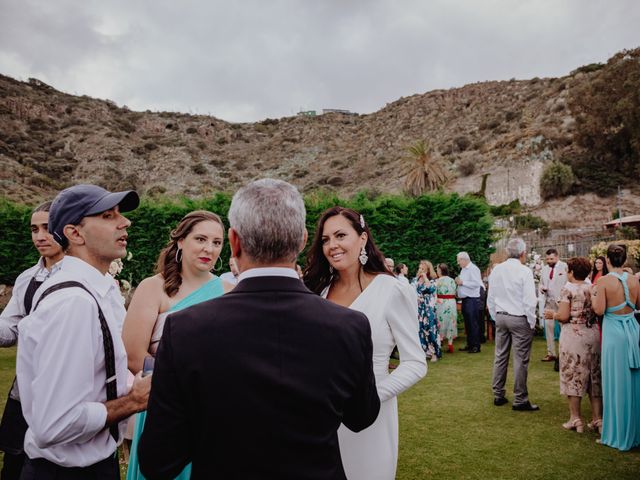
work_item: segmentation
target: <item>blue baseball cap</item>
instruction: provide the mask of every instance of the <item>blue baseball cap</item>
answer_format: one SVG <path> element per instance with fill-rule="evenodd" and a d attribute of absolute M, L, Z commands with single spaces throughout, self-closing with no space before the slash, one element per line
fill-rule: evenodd
<path fill-rule="evenodd" d="M 65 249 L 68 245 L 68 240 L 64 235 L 63 230 L 66 225 L 77 225 L 85 217 L 95 215 L 106 211 L 118 206 L 121 212 L 131 211 L 138 207 L 140 201 L 137 193 L 133 190 L 113 193 L 101 187 L 94 185 L 81 184 L 70 187 L 60 192 L 53 201 L 49 212 L 48 229 L 55 241 Z"/>

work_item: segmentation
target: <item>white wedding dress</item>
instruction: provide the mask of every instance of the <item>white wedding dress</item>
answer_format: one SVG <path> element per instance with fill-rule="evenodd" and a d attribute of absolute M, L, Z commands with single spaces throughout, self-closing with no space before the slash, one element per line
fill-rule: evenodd
<path fill-rule="evenodd" d="M 424 352 L 420 346 L 417 297 L 412 287 L 401 282 L 389 275 L 379 274 L 348 308 L 360 311 L 368 317 L 371 326 L 373 345 L 373 366 L 378 392 L 381 402 L 380 412 L 374 424 L 359 433 L 354 433 L 341 424 L 338 433 L 340 450 L 346 475 L 349 480 L 394 480 L 396 473 L 398 450 L 398 416 L 396 396 L 415 384 L 425 375 L 427 370 Z M 392 373 L 388 372 L 389 358 L 395 345 L 399 346 L 400 364 Z M 322 294 L 326 297 L 328 288 Z"/>

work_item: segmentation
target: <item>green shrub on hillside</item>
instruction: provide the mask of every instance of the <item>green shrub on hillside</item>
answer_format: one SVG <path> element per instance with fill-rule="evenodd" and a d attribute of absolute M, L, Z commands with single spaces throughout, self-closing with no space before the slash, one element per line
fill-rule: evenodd
<path fill-rule="evenodd" d="M 575 181 L 575 177 L 570 166 L 560 162 L 554 161 L 547 165 L 543 171 L 540 181 L 541 196 L 545 199 L 564 196 L 568 194 L 573 186 Z"/>
<path fill-rule="evenodd" d="M 518 198 L 509 203 L 496 206 L 490 206 L 490 210 L 491 214 L 497 217 L 513 215 L 514 214 L 520 214 L 522 206 Z"/>
<path fill-rule="evenodd" d="M 585 151 L 584 155 L 572 161 L 572 166 L 580 181 L 580 189 L 605 194 L 614 193 L 618 185 L 635 185 L 640 175 L 640 74 L 640 47 L 633 50 L 624 50 L 611 57 L 605 66 L 594 64 L 584 67 L 586 72 L 593 72 L 590 79 L 569 90 L 568 106 L 576 121 L 576 141 Z"/>
<path fill-rule="evenodd" d="M 449 263 L 449 267 L 456 268 L 455 256 L 459 251 L 466 250 L 481 269 L 487 266 L 492 248 L 492 218 L 485 202 L 479 199 L 439 193 L 411 198 L 399 196 L 381 196 L 373 198 L 365 191 L 348 200 L 342 199 L 332 194 L 321 193 L 308 196 L 305 200 L 307 211 L 307 225 L 310 241 L 313 237 L 318 218 L 325 209 L 337 205 L 353 208 L 362 214 L 369 226 L 376 242 L 385 255 L 393 257 L 396 261 L 408 264 L 413 274 L 420 259 Z M 231 202 L 231 195 L 219 193 L 210 198 L 195 200 L 188 199 L 144 198 L 139 208 L 126 214 L 132 222 L 129 232 L 129 249 L 133 255 L 125 264 L 120 277 L 135 284 L 153 273 L 159 252 L 165 246 L 171 230 L 187 212 L 199 209 L 210 210 L 220 215 L 225 223 L 225 232 L 228 227 L 226 216 Z M 0 227 L 5 234 L 0 240 L 0 251 L 6 260 L 0 264 L 0 282 L 12 284 L 19 273 L 34 263 L 37 257 L 30 238 L 28 224 L 30 208 L 2 200 L 0 204 Z M 226 241 L 221 255 L 224 272 L 230 253 Z M 299 263 L 304 264 L 306 251 L 302 253 Z"/>
<path fill-rule="evenodd" d="M 518 215 L 514 217 L 514 226 L 517 230 L 522 231 L 527 231 L 540 229 L 541 231 L 546 232 L 549 230 L 549 226 L 547 222 L 540 217 L 529 214 L 524 214 L 522 215 Z"/>

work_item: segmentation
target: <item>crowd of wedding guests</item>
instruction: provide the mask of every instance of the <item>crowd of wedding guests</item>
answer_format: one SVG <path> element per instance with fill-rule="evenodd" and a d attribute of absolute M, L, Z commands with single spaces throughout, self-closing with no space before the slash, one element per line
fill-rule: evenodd
<path fill-rule="evenodd" d="M 486 282 L 466 251 L 456 255 L 460 274 L 453 279 L 448 264 L 421 260 L 411 281 L 407 264 L 395 265 L 379 251 L 365 217 L 352 209 L 332 207 L 321 214 L 302 270 L 296 262 L 307 241 L 304 203 L 297 189 L 284 181 L 265 179 L 250 183 L 235 193 L 228 214 L 228 236 L 221 218 L 211 211 L 191 211 L 175 226 L 157 260 L 156 273 L 138 284 L 127 310 L 116 282 L 108 272 L 111 262 L 126 255 L 130 222 L 122 213 L 138 208 L 139 196 L 133 191 L 112 193 L 93 185 L 75 185 L 33 211 L 30 229 L 41 260 L 17 278 L 11 300 L 0 316 L 0 346 L 18 345 L 16 373 L 0 426 L 0 446 L 5 453 L 1 479 L 72 478 L 120 479 L 117 448 L 126 437 L 131 439 L 127 478 L 208 478 L 211 471 L 225 478 L 306 478 L 395 479 L 398 448 L 397 397 L 426 375 L 426 361 L 441 359 L 443 341 L 453 354 L 459 303 L 465 326 L 468 353 L 478 353 L 483 342 L 485 311 L 495 324 L 494 405 L 504 406 L 507 365 L 513 348 L 515 377 L 513 410 L 537 411 L 528 398 L 527 373 L 538 303 L 542 306 L 548 345 L 546 362 L 559 357 L 560 390 L 569 400 L 570 419 L 562 427 L 583 432 L 580 398 L 590 396 L 593 417 L 587 426 L 601 432 L 601 443 L 626 451 L 640 444 L 640 334 L 633 313 L 640 305 L 639 280 L 623 270 L 626 258 L 625 246 L 611 245 L 605 258 L 558 260 L 557 252 L 549 251 L 537 295 L 531 271 L 523 265 L 527 248 L 521 239 L 512 239 L 507 246 L 508 260 L 494 267 Z M 225 240 L 230 246 L 229 272 L 216 276 Z M 555 321 L 562 323 L 559 352 L 556 357 L 553 330 Z M 388 360 L 395 348 L 400 362 L 391 373 Z"/>
<path fill-rule="evenodd" d="M 640 309 L 640 280 L 626 267 L 627 253 L 625 245 L 610 244 L 605 257 L 597 257 L 593 263 L 587 258 L 573 257 L 564 262 L 560 261 L 556 249 L 546 251 L 546 266 L 542 269 L 537 299 L 532 271 L 525 266 L 526 246 L 522 239 L 511 239 L 507 245 L 508 259 L 491 270 L 488 288 L 488 308 L 496 323 L 496 338 L 493 380 L 494 404 L 500 406 L 508 403 L 504 388 L 510 352 L 514 353 L 514 410 L 535 411 L 540 408 L 528 400 L 527 376 L 538 303 L 543 316 L 548 352 L 543 361 L 558 360 L 561 394 L 568 398 L 569 419 L 561 427 L 583 433 L 585 424 L 581 414 L 581 398 L 589 395 L 593 419 L 585 425 L 601 434 L 597 442 L 625 451 L 640 445 L 640 326 L 635 311 Z M 560 323 L 559 354 L 556 358 L 554 331 L 556 321 Z"/>

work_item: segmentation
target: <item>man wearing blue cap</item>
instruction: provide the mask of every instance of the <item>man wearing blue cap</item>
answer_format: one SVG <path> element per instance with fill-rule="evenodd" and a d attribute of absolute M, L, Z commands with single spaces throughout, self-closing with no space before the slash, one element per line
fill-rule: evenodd
<path fill-rule="evenodd" d="M 16 368 L 24 415 L 28 425 L 24 446 L 27 457 L 21 478 L 25 480 L 38 479 L 120 479 L 116 450 L 126 427 L 121 421 L 146 407 L 150 385 L 150 377 L 142 378 L 139 373 L 129 393 L 127 386 L 127 357 L 121 338 L 121 330 L 125 314 L 122 298 L 115 282 L 108 272 L 111 262 L 126 255 L 127 229 L 131 223 L 122 213 L 137 208 L 140 197 L 133 191 L 112 193 L 95 185 L 78 185 L 64 190 L 54 199 L 49 216 L 49 231 L 66 252 L 59 273 L 44 282 L 34 297 L 32 312 L 19 323 L 19 343 Z"/>

